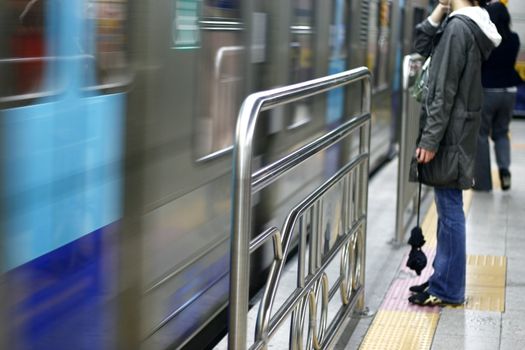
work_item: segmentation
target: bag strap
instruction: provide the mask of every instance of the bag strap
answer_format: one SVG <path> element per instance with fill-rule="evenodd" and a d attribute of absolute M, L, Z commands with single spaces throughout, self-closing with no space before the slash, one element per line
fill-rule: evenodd
<path fill-rule="evenodd" d="M 421 197 L 422 190 L 421 171 L 421 166 L 418 162 L 418 181 L 419 185 L 418 192 L 417 213 L 417 226 L 420 227 L 420 215 Z"/>

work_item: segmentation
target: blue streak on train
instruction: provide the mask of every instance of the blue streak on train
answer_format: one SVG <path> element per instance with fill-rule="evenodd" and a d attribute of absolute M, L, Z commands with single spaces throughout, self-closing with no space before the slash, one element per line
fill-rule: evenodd
<path fill-rule="evenodd" d="M 99 338 L 114 316 L 105 302 L 114 287 L 116 275 L 113 270 L 115 257 L 114 224 L 121 215 L 122 176 L 121 172 L 122 136 L 125 97 L 123 93 L 105 94 L 90 92 L 84 88 L 94 84 L 95 63 L 92 58 L 95 36 L 93 23 L 85 13 L 86 3 L 80 0 L 47 0 L 45 4 L 46 25 L 43 34 L 46 55 L 52 58 L 45 65 L 41 90 L 52 92 L 51 96 L 38 98 L 27 105 L 1 110 L 2 138 L 3 145 L 2 166 L 4 173 L 3 193 L 6 209 L 6 220 L 3 240 L 5 244 L 3 266 L 9 294 L 17 297 L 10 301 L 7 316 L 11 321 L 10 347 L 16 349 L 69 349 L 73 348 L 104 349 L 109 344 Z M 91 339 L 75 339 L 72 332 L 94 335 Z"/>

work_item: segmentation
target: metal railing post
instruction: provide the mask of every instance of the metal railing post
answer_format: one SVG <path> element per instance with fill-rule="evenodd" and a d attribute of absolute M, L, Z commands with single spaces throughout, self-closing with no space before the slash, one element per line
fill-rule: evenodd
<path fill-rule="evenodd" d="M 252 95 L 247 98 L 241 108 L 236 131 L 236 144 L 234 149 L 233 180 L 232 188 L 233 192 L 231 249 L 230 278 L 230 317 L 228 339 L 230 349 L 242 350 L 246 348 L 247 327 L 246 316 L 248 311 L 249 255 L 249 234 L 251 223 L 251 190 L 252 156 L 253 136 L 256 119 L 262 103 Z"/>
<path fill-rule="evenodd" d="M 363 126 L 360 131 L 360 153 L 369 152 L 371 143 L 371 123 L 366 126 Z M 370 79 L 363 82 L 364 86 L 363 90 L 364 90 L 363 104 L 365 109 L 371 111 L 372 103 L 372 89 Z M 361 205 L 363 206 L 359 215 L 364 215 L 365 219 L 362 228 L 363 232 L 361 237 L 366 237 L 366 232 L 368 205 L 368 190 L 362 192 Z M 368 189 L 368 178 L 370 162 L 367 160 L 365 165 L 361 167 L 361 174 L 360 179 L 362 188 Z M 365 272 L 366 262 L 366 238 L 363 239 L 362 248 L 361 269 Z M 357 309 L 362 312 L 365 308 L 365 298 L 364 300 L 365 293 L 363 292 L 357 303 Z M 360 285 L 364 290 L 365 280 L 365 274 L 364 272 L 359 275 L 360 281 Z"/>
<path fill-rule="evenodd" d="M 406 229 L 405 212 L 412 199 L 417 193 L 417 184 L 408 182 L 408 172 L 415 145 L 419 127 L 419 114 L 420 106 L 414 98 L 410 96 L 410 89 L 414 82 L 414 78 L 421 66 L 423 60 L 422 56 L 415 54 L 404 56 L 402 74 L 402 111 L 401 128 L 398 169 L 397 192 L 395 235 L 393 242 L 397 244 L 403 243 Z"/>

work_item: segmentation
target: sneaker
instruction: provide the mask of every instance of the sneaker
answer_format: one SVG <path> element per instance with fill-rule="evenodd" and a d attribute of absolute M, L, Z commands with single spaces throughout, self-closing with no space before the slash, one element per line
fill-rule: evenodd
<path fill-rule="evenodd" d="M 445 301 L 425 291 L 425 292 L 415 294 L 409 297 L 408 299 L 410 303 L 421 306 L 427 306 L 431 307 L 438 306 L 459 306 L 464 304 L 462 303 L 456 303 Z"/>
<path fill-rule="evenodd" d="M 420 285 L 415 285 L 410 287 L 409 290 L 411 292 L 416 293 L 420 293 L 425 292 L 428 290 L 429 286 L 429 282 L 428 281 Z"/>
<path fill-rule="evenodd" d="M 499 169 L 499 173 L 502 189 L 503 190 L 505 191 L 510 189 L 511 185 L 511 174 L 509 170 L 507 169 L 502 169 Z"/>
<path fill-rule="evenodd" d="M 432 295 L 425 291 L 425 292 L 418 293 L 411 296 L 408 299 L 410 303 L 421 306 L 430 306 L 430 307 L 443 305 L 444 303 L 441 299 L 437 297 Z"/>

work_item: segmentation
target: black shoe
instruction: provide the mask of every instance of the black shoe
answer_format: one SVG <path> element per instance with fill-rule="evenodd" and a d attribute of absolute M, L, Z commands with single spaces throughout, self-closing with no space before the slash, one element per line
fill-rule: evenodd
<path fill-rule="evenodd" d="M 411 296 L 408 299 L 410 303 L 421 306 L 440 306 L 444 304 L 444 302 L 439 298 L 432 295 L 427 292 L 421 292 L 423 293 L 418 293 Z"/>
<path fill-rule="evenodd" d="M 408 298 L 409 302 L 416 305 L 423 306 L 431 306 L 429 307 L 438 306 L 458 306 L 464 303 L 454 303 L 443 300 L 437 297 L 426 292 L 415 294 Z"/>
<path fill-rule="evenodd" d="M 420 285 L 415 285 L 410 287 L 409 290 L 410 292 L 417 293 L 422 293 L 427 291 L 429 286 L 429 282 L 428 281 Z"/>
<path fill-rule="evenodd" d="M 509 170 L 507 169 L 499 169 L 499 173 L 501 184 L 502 190 L 504 190 L 505 191 L 510 189 L 511 185 L 511 174 Z"/>

